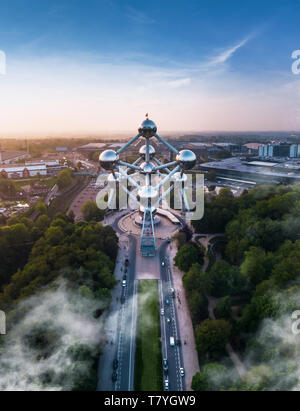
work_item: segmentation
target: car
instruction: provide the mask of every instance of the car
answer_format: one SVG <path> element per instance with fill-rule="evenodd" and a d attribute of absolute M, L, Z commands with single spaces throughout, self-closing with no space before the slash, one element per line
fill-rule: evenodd
<path fill-rule="evenodd" d="M 171 288 L 170 291 L 172 298 L 175 298 L 175 292 L 174 288 Z"/>
<path fill-rule="evenodd" d="M 168 238 L 167 243 L 170 244 L 171 242 L 170 238 L 169 240 Z"/>
<path fill-rule="evenodd" d="M 115 382 L 117 381 L 118 375 L 116 371 L 114 371 L 112 375 L 112 381 Z"/>
<path fill-rule="evenodd" d="M 129 265 L 129 260 L 127 257 L 125 261 L 125 266 L 128 267 Z"/>
<path fill-rule="evenodd" d="M 181 346 L 181 342 L 178 338 L 176 341 L 176 345 L 180 347 Z"/>
<path fill-rule="evenodd" d="M 170 339 L 170 346 L 173 347 L 175 346 L 175 341 L 173 336 L 171 336 Z"/>
<path fill-rule="evenodd" d="M 124 273 L 123 277 L 123 281 L 126 281 L 127 279 L 127 277 Z"/>
<path fill-rule="evenodd" d="M 165 301 L 166 305 L 170 305 L 170 301 L 167 297 Z"/>
<path fill-rule="evenodd" d="M 166 321 L 168 322 L 166 323 L 171 323 L 171 318 L 169 317 L 167 317 Z"/>
<path fill-rule="evenodd" d="M 168 391 L 169 389 L 169 382 L 167 378 L 164 382 L 164 387 L 165 391 Z"/>
<path fill-rule="evenodd" d="M 164 359 L 163 362 L 163 369 L 166 374 L 168 371 L 168 363 L 167 359 Z"/>
<path fill-rule="evenodd" d="M 163 260 L 162 263 L 161 263 L 163 267 L 165 266 L 165 262 Z"/>
<path fill-rule="evenodd" d="M 165 312 L 163 308 L 161 310 L 161 315 L 164 316 Z"/>
<path fill-rule="evenodd" d="M 181 377 L 184 377 L 185 376 L 185 372 L 184 368 L 181 367 L 180 369 L 180 373 Z"/>
<path fill-rule="evenodd" d="M 122 282 L 122 287 L 126 287 L 127 283 L 126 279 L 125 281 L 124 279 Z"/>
<path fill-rule="evenodd" d="M 118 367 L 119 363 L 117 359 L 116 358 L 113 362 L 113 368 L 115 371 Z"/>

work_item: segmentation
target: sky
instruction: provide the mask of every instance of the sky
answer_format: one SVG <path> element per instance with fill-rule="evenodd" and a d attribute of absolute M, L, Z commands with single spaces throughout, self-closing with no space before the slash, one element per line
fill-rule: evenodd
<path fill-rule="evenodd" d="M 226 0 L 38 0 L 11 0 L 0 3 L 0 72 L 6 55 L 5 73 L 0 74 L 0 136 L 19 135 L 33 136 L 69 133 L 78 134 L 123 131 L 135 132 L 147 111 L 161 131 L 211 131 L 300 130 L 300 76 L 292 73 L 292 52 L 300 49 L 300 0 Z"/>

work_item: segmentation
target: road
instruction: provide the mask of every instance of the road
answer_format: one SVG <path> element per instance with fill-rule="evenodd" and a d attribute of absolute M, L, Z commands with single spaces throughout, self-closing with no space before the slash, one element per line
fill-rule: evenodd
<path fill-rule="evenodd" d="M 136 269 L 135 264 L 136 258 L 136 250 L 137 240 L 132 236 L 127 236 L 128 242 L 127 248 L 121 242 L 115 273 L 116 279 L 120 281 L 113 291 L 113 300 L 108 314 L 105 333 L 108 339 L 107 343 L 100 358 L 98 375 L 99 379 L 98 386 L 98 391 L 133 391 L 134 387 L 134 362 L 137 306 L 136 305 L 136 288 L 137 284 L 135 280 Z M 114 383 L 112 380 L 114 358 L 118 360 L 117 379 Z M 125 259 L 129 258 L 129 265 L 125 274 Z M 126 287 L 122 287 L 122 282 L 124 274 L 126 277 Z M 118 232 L 117 222 L 113 226 Z"/>
<path fill-rule="evenodd" d="M 161 306 L 164 310 L 164 315 L 161 315 L 162 347 L 163 359 L 168 359 L 168 376 L 164 375 L 164 380 L 168 378 L 169 384 L 169 391 L 185 391 L 186 388 L 185 383 L 185 379 L 180 376 L 180 367 L 184 368 L 182 347 L 177 345 L 175 347 L 171 347 L 170 342 L 170 337 L 174 337 L 175 345 L 177 341 L 181 343 L 178 319 L 175 301 L 176 295 L 176 289 L 175 292 L 175 298 L 173 298 L 171 291 L 173 284 L 170 261 L 166 251 L 168 243 L 164 242 L 159 250 L 161 279 L 160 286 L 160 302 Z M 165 303 L 168 298 L 169 304 Z M 170 322 L 166 321 L 169 317 Z"/>
<path fill-rule="evenodd" d="M 130 235 L 130 238 L 128 255 L 129 263 L 128 270 L 126 274 L 127 278 L 127 287 L 122 287 L 121 306 L 119 313 L 118 330 L 118 336 L 116 354 L 119 363 L 118 372 L 118 378 L 114 386 L 114 390 L 119 391 L 134 391 L 134 370 L 135 344 L 136 326 L 137 304 L 136 291 L 137 283 L 135 278 L 136 272 L 135 264 L 136 250 L 136 239 Z"/>
<path fill-rule="evenodd" d="M 137 306 L 137 296 L 136 253 L 140 252 L 137 246 L 138 240 L 133 236 L 122 233 L 122 237 L 128 238 L 128 248 L 121 245 L 118 259 L 118 263 L 115 272 L 116 277 L 120 282 L 113 292 L 113 300 L 108 317 L 109 321 L 109 329 L 108 334 L 112 343 L 107 345 L 104 349 L 104 354 L 100 361 L 98 390 L 109 391 L 134 391 L 134 365 Z M 170 263 L 167 251 L 168 244 L 166 240 L 159 248 L 157 258 L 159 259 L 160 273 L 159 288 L 160 302 L 160 306 L 164 307 L 165 315 L 161 317 L 162 343 L 162 359 L 167 357 L 169 370 L 168 369 L 169 390 L 174 391 L 181 391 L 186 389 L 185 383 L 185 379 L 180 376 L 180 368 L 184 367 L 182 349 L 180 346 L 170 347 L 170 337 L 173 336 L 175 341 L 180 341 L 180 335 L 176 308 L 175 299 L 170 297 L 170 290 L 173 286 Z M 117 381 L 112 382 L 112 375 L 113 371 L 112 364 L 114 359 L 118 359 Z M 126 287 L 122 287 L 122 281 L 124 273 L 126 256 L 129 260 L 129 264 L 126 275 L 126 279 L 127 283 Z M 117 232 L 121 233 L 118 227 L 118 219 L 111 225 Z M 170 299 L 170 305 L 165 304 L 166 298 Z M 171 319 L 170 323 L 166 322 L 167 317 Z M 164 266 L 160 263 L 164 260 Z"/>

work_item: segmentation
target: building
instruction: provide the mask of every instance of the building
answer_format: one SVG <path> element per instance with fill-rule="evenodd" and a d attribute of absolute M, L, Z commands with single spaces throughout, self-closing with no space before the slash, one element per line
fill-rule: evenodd
<path fill-rule="evenodd" d="M 279 157 L 277 158 L 285 157 L 285 158 L 289 157 L 291 158 L 300 157 L 300 149 L 299 145 L 284 143 L 280 143 L 276 144 L 272 143 L 270 144 L 266 144 L 259 146 L 259 151 L 258 153 L 259 157 Z"/>
<path fill-rule="evenodd" d="M 241 152 L 241 147 L 239 144 L 229 143 L 231 142 L 226 142 L 224 143 L 213 143 L 214 146 L 226 151 L 232 154 L 239 153 Z"/>
<path fill-rule="evenodd" d="M 216 178 L 221 177 L 219 178 L 233 179 L 237 181 L 247 180 L 247 181 L 259 183 L 281 183 L 285 184 L 297 182 L 300 182 L 300 161 L 295 160 L 277 161 L 250 161 L 244 160 L 238 157 L 233 157 L 221 161 L 217 161 L 201 164 L 200 167 L 206 174 L 209 171 L 214 170 L 216 174 Z"/>
<path fill-rule="evenodd" d="M 48 160 L 43 161 L 43 160 L 39 162 L 27 162 L 25 163 L 26 167 L 29 166 L 39 166 L 44 165 L 46 166 L 47 174 L 47 175 L 51 176 L 55 176 L 59 174 L 59 172 L 63 170 L 63 169 L 67 167 L 59 163 L 59 160 L 47 161 Z"/>
<path fill-rule="evenodd" d="M 68 147 L 56 147 L 56 152 L 67 152 L 69 150 Z"/>
<path fill-rule="evenodd" d="M 3 167 L 0 166 L 0 174 L 2 177 L 9 178 L 28 178 L 40 175 L 41 176 L 46 176 L 47 174 L 47 168 L 45 164 L 41 164 L 37 165 L 22 165 L 18 166 L 18 165 Z"/>
<path fill-rule="evenodd" d="M 247 143 L 242 146 L 242 153 L 247 154 L 254 155 L 258 155 L 259 151 L 259 147 L 264 145 L 260 143 Z"/>

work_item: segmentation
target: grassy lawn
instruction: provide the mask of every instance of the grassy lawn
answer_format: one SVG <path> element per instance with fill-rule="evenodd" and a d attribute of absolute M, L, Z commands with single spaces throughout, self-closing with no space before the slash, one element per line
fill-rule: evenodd
<path fill-rule="evenodd" d="M 135 364 L 135 391 L 154 391 L 163 389 L 162 372 L 162 362 L 160 318 L 160 311 L 158 289 L 158 280 L 140 280 L 138 288 L 138 304 L 137 327 L 136 343 Z"/>

